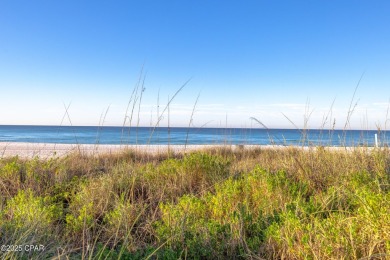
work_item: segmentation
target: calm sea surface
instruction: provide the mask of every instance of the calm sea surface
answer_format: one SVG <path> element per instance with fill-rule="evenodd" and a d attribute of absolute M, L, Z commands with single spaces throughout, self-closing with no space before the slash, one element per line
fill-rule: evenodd
<path fill-rule="evenodd" d="M 252 144 L 267 145 L 271 144 L 282 145 L 316 145 L 339 146 L 374 146 L 376 133 L 381 145 L 387 145 L 389 140 L 387 136 L 390 136 L 390 131 L 385 131 L 349 130 L 345 131 L 341 130 L 311 130 L 289 129 L 251 129 L 229 128 L 170 128 L 162 127 L 153 129 L 152 127 L 140 127 L 136 128 L 122 127 L 65 126 L 16 126 L 0 125 L 0 142 L 20 142 L 43 143 L 86 144 L 184 144 Z"/>

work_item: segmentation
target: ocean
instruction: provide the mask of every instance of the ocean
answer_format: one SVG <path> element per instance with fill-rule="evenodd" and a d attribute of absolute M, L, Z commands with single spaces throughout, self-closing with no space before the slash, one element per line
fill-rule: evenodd
<path fill-rule="evenodd" d="M 156 144 L 173 144 L 178 145 L 182 144 L 197 145 L 204 144 L 261 145 L 293 145 L 316 146 L 320 145 L 325 146 L 375 146 L 375 134 L 377 134 L 379 144 L 383 146 L 388 144 L 389 131 L 357 130 L 330 130 L 276 129 L 220 128 L 201 128 L 163 127 L 156 128 L 150 127 L 115 127 L 105 126 L 101 127 L 95 126 L 24 126 L 0 125 L 0 142 L 56 143 L 61 144 Z"/>

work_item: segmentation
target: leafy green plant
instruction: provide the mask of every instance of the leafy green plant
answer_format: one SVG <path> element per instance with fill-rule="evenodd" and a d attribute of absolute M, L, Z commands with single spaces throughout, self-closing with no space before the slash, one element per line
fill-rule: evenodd
<path fill-rule="evenodd" d="M 7 219 L 9 224 L 14 228 L 29 228 L 32 226 L 36 226 L 44 230 L 48 228 L 53 224 L 55 220 L 59 218 L 61 214 L 60 208 L 56 205 L 52 203 L 52 199 L 49 197 L 44 197 L 34 196 L 31 190 L 25 191 L 19 191 L 17 195 L 8 201 L 4 211 L 3 216 Z"/>

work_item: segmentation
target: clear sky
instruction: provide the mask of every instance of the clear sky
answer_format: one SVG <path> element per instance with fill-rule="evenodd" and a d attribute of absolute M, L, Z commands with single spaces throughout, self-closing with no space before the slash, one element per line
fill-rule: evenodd
<path fill-rule="evenodd" d="M 307 128 L 320 128 L 325 122 L 325 127 L 343 128 L 352 100 L 351 128 L 385 128 L 390 95 L 390 1 L 161 1 L 78 1 L 0 0 L 0 124 L 60 125 L 65 113 L 65 106 L 71 105 L 63 124 L 69 124 L 69 117 L 73 125 L 98 125 L 102 114 L 109 109 L 103 125 L 122 125 L 131 93 L 144 66 L 145 87 L 140 108 L 140 125 L 150 126 L 156 124 L 158 103 L 161 113 L 168 100 L 186 81 L 191 80 L 170 104 L 169 117 L 171 126 L 188 126 L 196 98 L 200 94 L 192 121 L 193 126 L 228 127 L 259 127 L 250 117 L 255 117 L 269 128 L 285 128 L 304 127 L 305 118 L 309 117 Z M 160 125 L 167 125 L 168 115 L 166 110 Z M 362 79 L 353 100 L 354 91 L 362 75 Z M 138 103 L 134 114 L 138 115 Z"/>

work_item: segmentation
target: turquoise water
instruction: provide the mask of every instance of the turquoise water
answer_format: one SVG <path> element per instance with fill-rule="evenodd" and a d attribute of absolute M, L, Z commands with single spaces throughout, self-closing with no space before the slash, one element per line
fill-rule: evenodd
<path fill-rule="evenodd" d="M 277 145 L 315 145 L 338 146 L 374 146 L 375 138 L 376 133 L 381 145 L 388 145 L 388 141 L 389 131 L 347 130 L 348 131 L 338 130 L 312 130 L 290 129 L 257 129 L 235 128 L 186 128 L 174 127 L 170 128 L 164 127 L 157 128 L 145 127 L 132 128 L 126 127 L 105 127 L 83 126 L 12 126 L 4 125 L 0 127 L 0 142 L 20 142 L 43 143 L 86 144 L 201 144 L 243 144 L 266 145 L 274 144 Z"/>

